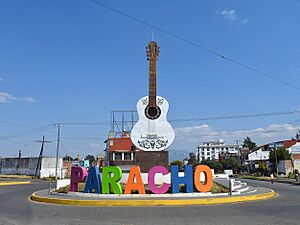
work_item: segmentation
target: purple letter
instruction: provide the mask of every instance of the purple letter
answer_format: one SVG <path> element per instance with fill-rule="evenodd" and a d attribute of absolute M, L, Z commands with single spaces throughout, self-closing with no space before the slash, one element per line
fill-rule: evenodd
<path fill-rule="evenodd" d="M 152 193 L 157 194 L 163 194 L 167 192 L 170 186 L 169 184 L 165 183 L 159 188 L 155 185 L 155 177 L 156 173 L 162 173 L 163 175 L 167 175 L 169 172 L 165 167 L 161 166 L 155 166 L 151 168 L 148 173 L 148 183 L 149 189 L 150 189 Z"/>
<path fill-rule="evenodd" d="M 71 172 L 71 179 L 70 188 L 70 192 L 77 192 L 78 188 L 78 183 L 84 181 L 85 181 L 86 178 L 88 173 L 86 168 L 84 167 L 72 167 Z"/>

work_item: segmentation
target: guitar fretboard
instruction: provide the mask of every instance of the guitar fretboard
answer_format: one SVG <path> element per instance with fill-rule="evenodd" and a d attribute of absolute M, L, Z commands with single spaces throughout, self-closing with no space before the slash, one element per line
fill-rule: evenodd
<path fill-rule="evenodd" d="M 150 58 L 149 69 L 149 107 L 156 107 L 156 57 L 154 58 Z"/>

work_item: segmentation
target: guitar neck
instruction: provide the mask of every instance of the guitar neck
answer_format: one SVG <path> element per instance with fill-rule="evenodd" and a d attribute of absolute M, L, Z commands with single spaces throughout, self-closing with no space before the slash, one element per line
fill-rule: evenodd
<path fill-rule="evenodd" d="M 150 58 L 149 69 L 149 107 L 156 107 L 156 58 L 152 58 L 151 60 Z"/>

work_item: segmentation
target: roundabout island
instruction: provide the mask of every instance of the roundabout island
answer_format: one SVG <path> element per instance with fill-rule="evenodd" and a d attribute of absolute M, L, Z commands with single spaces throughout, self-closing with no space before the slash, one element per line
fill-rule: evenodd
<path fill-rule="evenodd" d="M 148 174 L 141 174 L 138 166 L 132 166 L 129 174 L 122 174 L 122 170 L 116 166 L 103 167 L 101 174 L 98 167 L 91 167 L 88 173 L 84 167 L 73 167 L 70 183 L 62 194 L 59 190 L 46 189 L 34 192 L 30 197 L 31 201 L 46 203 L 65 205 L 84 206 L 175 206 L 206 205 L 232 203 L 261 200 L 275 197 L 276 193 L 272 189 L 260 187 L 250 187 L 244 182 L 232 180 L 225 174 L 219 174 L 213 175 L 211 170 L 208 166 L 202 165 L 196 166 L 193 174 L 192 166 L 187 165 L 184 172 L 178 172 L 178 166 L 171 166 L 169 174 L 165 167 L 160 166 L 156 166 L 150 169 Z M 83 192 L 78 191 L 79 182 L 85 181 Z M 218 193 L 212 190 L 216 186 L 221 187 L 224 189 Z M 128 182 L 121 184 L 122 177 Z"/>
<path fill-rule="evenodd" d="M 198 193 L 176 194 L 154 196 L 150 194 L 140 195 L 130 195 L 126 196 L 122 195 L 108 195 L 104 197 L 100 195 L 79 193 L 77 194 L 64 194 L 52 192 L 50 194 L 48 189 L 38 191 L 33 193 L 30 198 L 32 201 L 45 203 L 65 205 L 82 206 L 98 206 L 102 207 L 109 206 L 180 206 L 203 205 L 223 204 L 262 200 L 276 197 L 277 195 L 272 189 L 266 188 L 257 188 L 252 191 L 241 194 L 227 195 L 229 194 L 216 194 L 202 195 Z"/>

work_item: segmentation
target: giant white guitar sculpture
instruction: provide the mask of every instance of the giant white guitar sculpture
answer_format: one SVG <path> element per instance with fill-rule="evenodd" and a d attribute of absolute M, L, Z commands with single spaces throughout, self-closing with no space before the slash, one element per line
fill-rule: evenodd
<path fill-rule="evenodd" d="M 144 97 L 140 99 L 137 103 L 137 109 L 139 117 L 138 121 L 133 128 L 131 132 L 131 139 L 134 145 L 138 148 L 145 151 L 161 151 L 166 149 L 173 143 L 175 136 L 174 130 L 168 122 L 166 117 L 168 112 L 169 106 L 167 100 L 162 97 L 156 95 L 156 61 L 159 54 L 159 47 L 156 42 L 152 41 L 148 44 L 147 51 L 147 60 L 150 60 L 149 67 L 149 96 Z"/>

